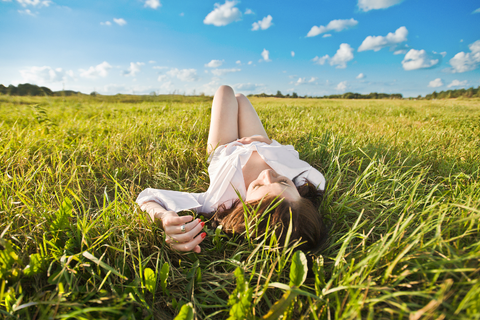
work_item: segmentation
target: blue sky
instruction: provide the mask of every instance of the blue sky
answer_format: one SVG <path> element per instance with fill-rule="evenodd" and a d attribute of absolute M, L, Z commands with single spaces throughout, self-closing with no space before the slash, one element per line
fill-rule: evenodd
<path fill-rule="evenodd" d="M 219 85 L 228 84 L 243 93 L 293 93 L 318 96 L 348 92 L 372 92 L 401 93 L 406 97 L 438 91 L 480 86 L 480 0 L 353 0 L 277 1 L 119 0 L 98 1 L 46 0 L 0 0 L 0 84 L 34 83 L 56 90 L 67 89 L 89 93 L 95 90 L 103 94 L 130 93 L 197 93 L 213 94 Z"/>

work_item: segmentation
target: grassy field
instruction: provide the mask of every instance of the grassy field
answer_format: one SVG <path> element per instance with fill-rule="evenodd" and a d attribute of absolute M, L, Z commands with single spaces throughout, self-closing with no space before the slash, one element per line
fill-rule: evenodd
<path fill-rule="evenodd" d="M 271 238 L 228 238 L 219 230 L 208 229 L 201 254 L 173 252 L 165 243 L 162 231 L 150 222 L 134 201 L 141 190 L 148 187 L 195 192 L 205 191 L 208 186 L 206 146 L 211 99 L 207 97 L 162 96 L 154 97 L 36 97 L 0 97 L 0 319 L 173 319 L 182 310 L 179 317 L 202 319 L 278 319 L 451 319 L 480 319 L 480 100 L 403 101 L 399 100 L 329 100 L 252 98 L 269 135 L 281 143 L 294 145 L 302 158 L 324 173 L 328 184 L 321 210 L 330 224 L 330 242 L 321 255 L 306 256 L 289 249 L 271 247 Z"/>

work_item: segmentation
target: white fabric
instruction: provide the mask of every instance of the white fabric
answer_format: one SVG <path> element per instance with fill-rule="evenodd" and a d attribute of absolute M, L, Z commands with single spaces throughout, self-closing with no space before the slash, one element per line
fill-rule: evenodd
<path fill-rule="evenodd" d="M 208 170 L 210 178 L 210 185 L 207 191 L 203 193 L 190 193 L 148 188 L 141 192 L 136 201 L 140 205 L 148 201 L 155 201 L 168 210 L 178 212 L 191 209 L 200 212 L 209 213 L 214 211 L 223 203 L 228 209 L 238 197 L 234 190 L 236 189 L 244 200 L 246 196 L 246 188 L 242 172 L 242 168 L 247 162 L 252 152 L 256 151 L 271 168 L 281 175 L 285 176 L 291 180 L 298 176 L 295 181 L 298 186 L 304 184 L 304 179 L 308 179 L 320 190 L 325 190 L 325 177 L 306 162 L 299 159 L 299 153 L 290 145 L 282 145 L 273 139 L 271 144 L 256 141 L 245 145 L 236 141 L 218 147 L 210 157 L 210 164 Z"/>

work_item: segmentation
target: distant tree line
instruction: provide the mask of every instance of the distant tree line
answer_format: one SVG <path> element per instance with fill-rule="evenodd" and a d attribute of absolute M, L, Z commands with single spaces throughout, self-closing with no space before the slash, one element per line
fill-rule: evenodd
<path fill-rule="evenodd" d="M 348 92 L 347 93 L 334 95 L 324 96 L 323 97 L 323 98 L 328 99 L 403 99 L 403 95 L 399 93 L 390 94 L 384 93 L 379 93 L 375 92 L 367 94 L 364 94 Z"/>
<path fill-rule="evenodd" d="M 0 83 L 0 94 L 6 95 L 17 96 L 67 96 L 76 95 L 82 93 L 69 90 L 60 91 L 54 92 L 50 89 L 46 87 L 42 87 L 28 83 L 24 84 L 20 84 L 16 87 L 12 85 L 6 87 Z"/>
<path fill-rule="evenodd" d="M 374 93 L 364 94 L 348 92 L 343 94 L 328 95 L 320 96 L 310 96 L 306 95 L 302 97 L 303 96 L 298 96 L 298 94 L 294 92 L 291 94 L 284 95 L 278 90 L 276 94 L 265 94 L 265 93 L 250 95 L 249 96 L 262 97 L 266 97 L 289 98 L 304 98 L 327 99 L 403 99 L 402 94 L 398 93 L 392 94 L 380 93 L 372 92 Z"/>
<path fill-rule="evenodd" d="M 291 94 L 284 95 L 279 91 L 275 94 L 267 94 L 263 93 L 250 95 L 248 96 L 263 97 L 292 98 L 303 98 L 326 99 L 403 99 L 403 95 L 399 93 L 389 94 L 372 92 L 374 93 L 364 94 L 348 92 L 347 93 L 330 95 L 318 96 L 319 97 L 304 95 L 306 96 L 298 96 L 298 94 L 294 92 L 290 95 Z M 472 87 L 467 89 L 459 89 L 443 91 L 437 93 L 436 91 L 423 97 L 420 95 L 415 99 L 425 99 L 429 100 L 434 99 L 438 99 L 461 98 L 459 97 L 468 98 L 480 98 L 480 86 L 476 88 L 476 89 Z"/>
<path fill-rule="evenodd" d="M 467 98 L 471 98 L 473 97 L 480 98 L 480 86 L 476 88 L 476 89 L 472 87 L 467 89 L 459 89 L 443 91 L 437 93 L 435 90 L 432 94 L 427 94 L 424 99 L 429 99 L 427 100 L 436 99 L 441 99 L 458 98 L 462 97 Z M 418 97 L 421 98 L 421 96 Z"/>
<path fill-rule="evenodd" d="M 298 94 L 294 92 L 293 92 L 291 96 L 290 94 L 284 95 L 280 92 L 282 91 L 277 91 L 277 93 L 275 94 L 268 94 L 264 93 L 256 94 L 250 94 L 247 96 L 252 97 L 250 96 L 259 97 L 270 97 L 289 98 L 307 98 L 307 96 L 301 97 L 303 96 L 298 96 Z"/>
<path fill-rule="evenodd" d="M 364 94 L 348 92 L 347 93 L 321 96 L 300 96 L 296 93 L 283 95 L 280 90 L 275 94 L 265 94 L 267 93 L 253 94 L 248 96 L 263 97 L 292 98 L 336 99 L 403 99 L 403 95 L 399 93 L 389 94 L 372 92 L 374 93 Z M 69 90 L 58 91 L 54 92 L 48 88 L 27 83 L 25 84 L 20 84 L 16 87 L 12 85 L 6 86 L 0 84 L 0 94 L 4 95 L 19 96 L 62 96 L 83 95 L 82 93 Z M 436 91 L 423 97 L 420 94 L 416 99 L 425 99 L 429 100 L 434 99 L 441 99 L 458 98 L 462 97 L 467 98 L 480 98 L 480 86 L 475 89 L 473 87 L 466 89 L 459 89 L 443 91 L 437 93 Z M 94 96 L 99 94 L 93 91 L 90 95 Z"/>

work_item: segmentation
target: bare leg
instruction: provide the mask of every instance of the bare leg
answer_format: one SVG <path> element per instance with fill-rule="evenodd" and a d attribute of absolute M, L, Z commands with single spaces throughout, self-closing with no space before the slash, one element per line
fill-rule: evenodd
<path fill-rule="evenodd" d="M 238 133 L 238 103 L 232 88 L 228 86 L 220 86 L 215 93 L 212 105 L 211 118 L 207 147 L 207 152 L 210 154 L 216 147 L 236 140 L 239 138 Z"/>
<path fill-rule="evenodd" d="M 236 98 L 238 102 L 238 134 L 239 138 L 247 137 L 255 135 L 260 135 L 269 138 L 254 108 L 250 102 L 247 97 L 242 94 L 237 94 Z"/>

